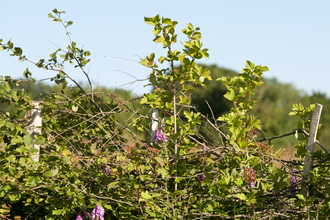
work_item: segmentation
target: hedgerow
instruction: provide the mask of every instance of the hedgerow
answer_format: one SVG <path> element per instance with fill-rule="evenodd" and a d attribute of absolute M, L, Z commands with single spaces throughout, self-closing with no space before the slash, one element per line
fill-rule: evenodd
<path fill-rule="evenodd" d="M 139 62 L 150 69 L 149 85 L 153 87 L 153 91 L 140 97 L 124 100 L 114 94 L 95 92 L 84 68 L 90 61 L 90 52 L 79 47 L 71 38 L 68 29 L 72 22 L 62 20 L 61 16 L 65 12 L 54 10 L 48 16 L 63 25 L 69 38 L 69 47 L 52 52 L 49 59 L 31 60 L 23 54 L 23 50 L 9 41 L 5 43 L 0 39 L 0 48 L 9 52 L 20 61 L 32 62 L 39 68 L 56 72 L 52 81 L 63 86 L 62 93 L 45 93 L 40 104 L 42 113 L 42 134 L 36 135 L 27 133 L 28 119 L 19 118 L 20 114 L 35 108 L 27 92 L 14 90 L 13 86 L 23 81 L 8 76 L 0 77 L 0 103 L 14 104 L 17 110 L 15 115 L 8 114 L 5 109 L 1 109 L 0 136 L 3 144 L 0 153 L 0 217 L 10 219 L 19 216 L 23 219 L 208 219 L 271 219 L 306 218 L 325 219 L 329 214 L 329 156 L 323 151 L 316 151 L 314 155 L 314 165 L 308 180 L 309 194 L 305 198 L 301 193 L 303 163 L 306 153 L 306 147 L 310 121 L 308 115 L 313 112 L 315 105 L 306 107 L 295 105 L 291 114 L 297 116 L 301 122 L 295 132 L 299 141 L 294 161 L 281 160 L 282 151 L 269 143 L 272 138 L 263 137 L 262 124 L 250 111 L 258 102 L 252 98 L 254 89 L 262 85 L 262 75 L 268 68 L 249 61 L 238 75 L 232 78 L 224 77 L 215 80 L 225 85 L 228 90 L 225 96 L 234 106 L 231 110 L 214 121 L 198 111 L 191 101 L 191 95 L 198 84 L 204 87 L 205 80 L 212 80 L 210 71 L 195 63 L 200 59 L 209 57 L 208 50 L 202 47 L 200 29 L 190 24 L 181 32 L 188 38 L 182 44 L 182 51 L 172 50 L 172 45 L 178 42 L 175 28 L 178 22 L 158 16 L 145 18 L 145 22 L 153 27 L 154 42 L 161 43 L 167 53 L 157 59 L 154 52 Z M 90 86 L 88 91 L 76 82 L 65 69 L 67 63 L 72 64 L 86 76 Z M 221 142 L 209 141 L 198 132 L 201 125 L 207 125 Z M 73 82 L 79 89 L 64 93 L 69 81 Z M 23 74 L 26 81 L 35 81 L 27 68 Z M 127 120 L 118 120 L 118 115 L 127 114 Z M 40 152 L 34 147 L 35 143 L 41 146 Z M 151 117 L 151 111 L 159 113 Z M 169 65 L 165 68 L 160 67 L 165 63 Z M 104 102 L 104 96 L 110 97 Z M 137 101 L 142 105 L 134 105 Z"/>

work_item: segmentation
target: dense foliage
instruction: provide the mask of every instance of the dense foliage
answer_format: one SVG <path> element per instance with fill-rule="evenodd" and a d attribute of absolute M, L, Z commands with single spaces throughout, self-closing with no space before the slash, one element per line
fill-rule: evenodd
<path fill-rule="evenodd" d="M 291 132 L 296 128 L 298 120 L 288 114 L 292 108 L 292 103 L 301 103 L 306 106 L 312 103 L 321 103 L 323 106 L 322 116 L 320 122 L 322 125 L 322 133 L 326 134 L 330 132 L 330 116 L 329 112 L 330 106 L 330 100 L 325 94 L 316 92 L 310 95 L 296 89 L 293 85 L 282 83 L 275 79 L 276 78 L 268 79 L 263 77 L 264 84 L 260 87 L 256 88 L 254 98 L 259 103 L 250 111 L 262 121 L 262 129 L 268 138 L 278 135 L 280 135 Z M 209 119 L 217 118 L 224 114 L 229 112 L 231 107 L 233 107 L 232 103 L 222 96 L 227 92 L 225 86 L 215 81 L 206 81 L 207 90 L 199 86 L 198 86 L 192 96 L 193 103 L 199 111 L 208 116 Z M 202 65 L 211 71 L 212 78 L 218 78 L 224 76 L 232 77 L 238 75 L 238 73 L 234 71 L 219 67 L 215 65 L 206 66 Z M 292 148 L 293 145 L 297 144 L 297 140 L 293 136 L 282 139 L 275 139 L 272 143 L 281 148 Z M 319 141 L 326 146 L 330 145 L 330 136 L 321 136 Z M 206 136 L 211 135 L 202 128 L 200 131 Z"/>
<path fill-rule="evenodd" d="M 89 92 L 76 82 L 65 70 L 66 63 L 72 63 L 89 79 L 84 69 L 89 60 L 90 52 L 79 48 L 66 29 L 73 23 L 61 20 L 63 12 L 55 10 L 48 16 L 63 25 L 71 43 L 66 49 L 59 49 L 50 55 L 50 59 L 41 59 L 35 62 L 24 56 L 21 48 L 17 47 L 9 40 L 6 44 L 0 39 L 0 48 L 11 53 L 21 61 L 33 62 L 37 67 L 57 72 L 53 80 L 62 86 L 63 90 L 42 95 L 42 134 L 31 137 L 27 131 L 28 120 L 20 119 L 20 115 L 34 107 L 26 90 L 15 90 L 14 86 L 21 82 L 8 76 L 1 77 L 0 102 L 14 105 L 17 110 L 14 115 L 8 115 L 4 109 L 0 122 L 0 136 L 4 146 L 0 153 L 0 197 L 0 217 L 12 219 L 17 215 L 24 219 L 232 219 L 271 218 L 275 219 L 305 217 L 324 218 L 329 215 L 329 158 L 323 151 L 317 151 L 314 156 L 314 168 L 308 181 L 309 195 L 305 198 L 300 192 L 307 133 L 310 125 L 309 113 L 313 112 L 314 106 L 295 105 L 291 114 L 299 117 L 301 121 L 296 133 L 300 140 L 295 161 L 281 161 L 281 150 L 274 150 L 274 146 L 260 140 L 262 131 L 261 121 L 251 113 L 257 104 L 253 97 L 255 89 L 263 84 L 262 75 L 269 68 L 247 61 L 240 74 L 232 77 L 222 76 L 217 78 L 217 83 L 224 86 L 227 91 L 224 96 L 232 105 L 229 112 L 221 115 L 212 122 L 193 105 L 191 99 L 197 85 L 207 89 L 206 80 L 211 80 L 210 70 L 197 64 L 197 60 L 208 57 L 207 49 L 202 48 L 200 29 L 190 24 L 181 32 L 188 38 L 183 44 L 183 51 L 172 50 L 172 45 L 177 42 L 176 21 L 158 16 L 145 19 L 146 23 L 152 25 L 156 43 L 160 43 L 167 52 L 157 60 L 153 53 L 139 62 L 151 70 L 149 81 L 154 90 L 140 98 L 124 100 L 115 95 L 93 90 L 91 82 Z M 199 133 L 200 125 L 207 125 L 212 134 L 216 134 L 216 141 L 210 140 Z M 155 130 L 151 129 L 149 113 L 145 111 L 152 108 L 160 113 L 153 125 L 158 124 Z M 33 160 L 37 150 L 32 144 L 42 145 L 38 161 Z M 64 91 L 70 79 L 79 88 Z M 28 69 L 23 73 L 27 80 L 34 81 Z M 124 114 L 128 117 L 124 122 L 117 119 Z M 158 67 L 164 62 L 169 64 L 170 68 Z M 151 130 L 155 133 L 151 137 L 145 134 Z M 137 99 L 142 106 L 136 105 Z"/>

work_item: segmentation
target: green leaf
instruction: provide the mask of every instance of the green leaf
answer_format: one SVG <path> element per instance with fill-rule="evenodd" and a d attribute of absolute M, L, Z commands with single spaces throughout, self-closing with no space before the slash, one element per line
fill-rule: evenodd
<path fill-rule="evenodd" d="M 165 164 L 164 160 L 162 158 L 158 157 L 154 157 L 155 160 L 162 166 L 166 165 Z"/>
<path fill-rule="evenodd" d="M 180 182 L 185 179 L 181 177 L 177 177 L 176 179 L 175 177 L 175 182 L 179 183 Z"/>
<path fill-rule="evenodd" d="M 66 157 L 71 155 L 71 151 L 67 149 L 66 149 L 62 151 L 61 154 Z"/>
<path fill-rule="evenodd" d="M 43 173 L 45 174 L 42 174 L 46 177 L 50 177 L 54 176 L 54 173 L 50 170 L 47 171 Z"/>
<path fill-rule="evenodd" d="M 114 114 L 111 114 L 109 118 L 109 120 L 113 123 L 115 123 L 116 122 L 116 118 Z"/>
<path fill-rule="evenodd" d="M 72 25 L 73 23 L 74 22 L 70 21 L 68 23 L 67 21 L 66 27 L 68 27 Z"/>
<path fill-rule="evenodd" d="M 111 205 L 103 204 L 103 207 L 108 210 L 113 210 L 112 206 Z"/>
<path fill-rule="evenodd" d="M 26 68 L 26 69 L 23 73 L 23 75 L 26 79 L 27 78 L 33 74 L 28 70 L 28 68 Z"/>
<path fill-rule="evenodd" d="M 6 194 L 7 196 L 7 194 L 11 189 L 12 188 L 8 185 L 5 186 L 0 189 L 0 197 L 4 197 Z"/>
<path fill-rule="evenodd" d="M 155 25 L 154 19 L 149 17 L 144 17 L 144 21 L 148 24 L 153 25 Z"/>
<path fill-rule="evenodd" d="M 246 63 L 246 68 L 252 71 L 253 71 L 254 67 L 255 69 L 255 64 L 254 63 L 247 60 Z"/>
<path fill-rule="evenodd" d="M 161 36 L 156 36 L 154 40 L 152 40 L 156 43 L 160 43 L 165 41 L 165 38 Z"/>
<path fill-rule="evenodd" d="M 112 188 L 116 187 L 116 186 L 119 182 L 120 181 L 116 181 L 109 183 L 107 186 L 107 188 L 108 190 Z"/>
<path fill-rule="evenodd" d="M 5 205 L 2 205 L 0 208 L 0 214 L 9 214 L 10 212 L 10 208 Z"/>
<path fill-rule="evenodd" d="M 62 209 L 56 209 L 58 210 L 53 210 L 52 213 L 54 215 L 61 215 L 64 210 Z"/>
<path fill-rule="evenodd" d="M 229 88 L 229 91 L 223 96 L 230 101 L 234 101 L 233 100 L 235 96 L 235 91 L 231 88 Z"/>
<path fill-rule="evenodd" d="M 28 181 L 32 186 L 33 184 L 33 186 L 38 184 L 41 180 L 39 177 L 39 174 L 35 173 L 34 174 L 30 174 L 28 177 Z"/>
<path fill-rule="evenodd" d="M 31 148 L 30 149 L 30 153 L 33 153 L 31 154 L 39 152 L 39 150 L 37 148 L 33 147 Z"/>
<path fill-rule="evenodd" d="M 152 73 L 151 75 L 150 73 L 150 77 L 149 80 L 152 84 L 153 85 L 158 85 L 157 79 L 154 73 Z"/>
<path fill-rule="evenodd" d="M 162 22 L 163 24 L 172 25 L 172 22 L 170 18 L 162 18 Z"/>
<path fill-rule="evenodd" d="M 11 129 L 12 131 L 14 129 L 14 125 L 10 122 L 7 122 L 6 125 L 6 127 Z"/>
<path fill-rule="evenodd" d="M 148 200 L 152 199 L 152 196 L 147 192 L 149 191 L 144 191 L 146 192 L 141 192 L 142 199 L 143 198 Z"/>
<path fill-rule="evenodd" d="M 17 201 L 21 198 L 21 194 L 17 192 L 13 192 L 15 193 L 9 195 L 9 198 L 11 202 L 13 202 Z"/>
<path fill-rule="evenodd" d="M 63 159 L 63 163 L 65 163 L 65 164 L 69 162 L 70 160 L 68 157 L 64 157 Z"/>
<path fill-rule="evenodd" d="M 35 144 L 37 145 L 41 145 L 45 143 L 45 138 L 44 137 L 40 135 L 40 136 L 35 135 L 34 138 L 35 136 Z"/>
<path fill-rule="evenodd" d="M 16 160 L 16 157 L 14 155 L 10 155 L 10 156 L 6 158 L 9 162 L 12 162 Z"/>
<path fill-rule="evenodd" d="M 78 106 L 74 105 L 72 107 L 72 111 L 75 112 L 79 111 L 78 110 Z"/>
<path fill-rule="evenodd" d="M 21 166 L 25 166 L 26 164 L 26 160 L 25 159 L 21 157 L 19 160 L 19 165 Z"/>
<path fill-rule="evenodd" d="M 153 30 L 154 34 L 154 36 L 156 36 L 160 33 L 162 29 L 160 25 L 156 25 Z"/>
<path fill-rule="evenodd" d="M 162 167 L 158 167 L 157 169 L 157 173 L 160 173 L 161 174 L 163 179 L 165 179 L 165 178 L 167 174 L 167 170 L 166 169 Z"/>
<path fill-rule="evenodd" d="M 24 144 L 27 146 L 29 146 L 33 144 L 33 140 L 29 135 L 25 135 L 23 138 Z"/>
<path fill-rule="evenodd" d="M 297 194 L 297 196 L 296 194 L 297 198 L 303 201 L 304 201 L 304 196 L 301 194 Z"/>
<path fill-rule="evenodd" d="M 246 198 L 245 194 L 241 193 L 237 193 L 239 194 L 236 194 L 237 198 L 238 198 L 244 201 L 247 200 L 247 196 Z"/>

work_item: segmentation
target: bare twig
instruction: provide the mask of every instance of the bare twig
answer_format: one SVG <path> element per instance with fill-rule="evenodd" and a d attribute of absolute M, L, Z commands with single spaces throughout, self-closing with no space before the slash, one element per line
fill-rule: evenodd
<path fill-rule="evenodd" d="M 122 59 L 130 61 L 137 62 L 139 63 L 139 61 L 129 59 L 121 57 L 117 57 L 109 55 L 107 56 L 101 55 L 104 57 L 109 57 L 118 59 Z"/>
<path fill-rule="evenodd" d="M 306 135 L 306 136 L 310 136 L 309 135 L 306 131 L 301 129 L 297 129 L 297 130 L 292 132 L 281 135 L 270 137 L 272 138 L 266 138 L 258 140 L 258 142 L 267 141 L 271 141 L 271 140 L 280 138 L 288 136 L 295 134 L 297 133 L 295 132 L 300 132 Z M 330 157 L 330 152 L 317 140 L 315 141 Z"/>

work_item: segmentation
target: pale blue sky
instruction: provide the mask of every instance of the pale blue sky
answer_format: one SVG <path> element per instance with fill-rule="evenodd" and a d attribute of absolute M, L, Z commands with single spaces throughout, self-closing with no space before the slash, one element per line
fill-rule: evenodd
<path fill-rule="evenodd" d="M 94 83 L 99 82 L 102 86 L 132 89 L 138 94 L 149 92 L 150 88 L 143 88 L 144 82 L 126 87 L 120 85 L 136 80 L 123 72 L 127 72 L 139 79 L 146 78 L 150 71 L 136 62 L 101 56 L 114 56 L 135 60 L 155 52 L 157 58 L 166 53 L 162 46 L 153 42 L 152 26 L 144 24 L 144 16 L 151 17 L 159 13 L 161 17 L 168 17 L 179 22 L 177 29 L 180 41 L 186 40 L 181 31 L 188 22 L 201 28 L 203 46 L 209 49 L 210 58 L 202 60 L 201 63 L 217 65 L 239 71 L 243 68 L 246 60 L 270 67 L 270 71 L 266 73 L 264 77 L 275 77 L 282 82 L 294 84 L 296 88 L 303 90 L 310 94 L 314 91 L 324 92 L 330 98 L 330 70 L 328 66 L 330 62 L 330 1 L 281 0 L 275 1 L 238 0 L 224 1 L 219 0 L 207 1 L 186 0 L 176 1 L 171 0 L 163 1 L 131 1 L 125 0 L 109 1 L 65 1 L 61 0 L 53 1 L 18 1 L 12 0 L 2 2 L 0 36 L 5 41 L 12 39 L 13 44 L 22 48 L 27 57 L 35 61 L 41 57 L 48 58 L 57 48 L 46 39 L 65 49 L 69 42 L 61 25 L 54 22 L 46 15 L 56 8 L 67 12 L 61 18 L 73 21 L 73 25 L 69 29 L 72 39 L 77 42 L 78 46 L 84 45 L 84 49 L 92 53 L 91 64 L 86 67 Z M 29 63 L 19 63 L 15 57 L 10 57 L 6 52 L 0 51 L 0 75 L 10 75 L 14 77 L 20 77 L 27 66 L 37 80 L 53 76 L 54 72 L 39 70 Z M 68 67 L 67 72 L 78 81 L 86 81 L 84 77 L 80 72 Z M 177 50 L 182 47 L 178 43 Z"/>

